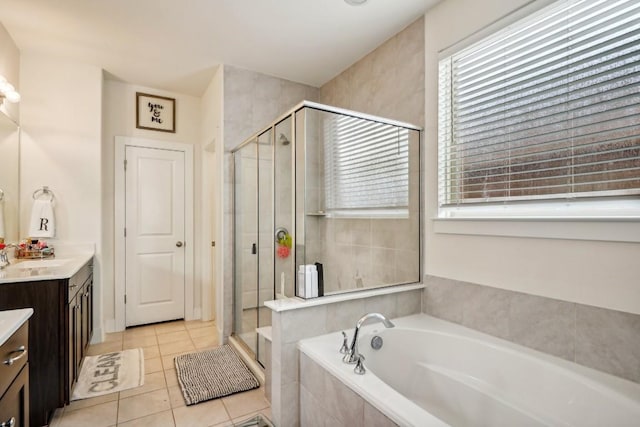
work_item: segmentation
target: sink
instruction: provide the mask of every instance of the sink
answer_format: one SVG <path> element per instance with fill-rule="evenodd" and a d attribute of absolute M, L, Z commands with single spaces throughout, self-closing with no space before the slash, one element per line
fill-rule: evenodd
<path fill-rule="evenodd" d="M 46 268 L 53 268 L 60 267 L 64 265 L 70 261 L 70 259 L 43 259 L 41 260 L 31 260 L 16 262 L 10 265 L 8 268 L 17 269 L 23 269 Z"/>

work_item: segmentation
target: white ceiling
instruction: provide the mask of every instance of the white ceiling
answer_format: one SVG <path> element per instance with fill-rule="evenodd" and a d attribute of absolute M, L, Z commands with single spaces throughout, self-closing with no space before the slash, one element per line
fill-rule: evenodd
<path fill-rule="evenodd" d="M 224 63 L 319 87 L 415 20 L 439 0 L 370 0 L 362 6 L 350 6 L 340 0 L 0 0 L 0 20 L 22 52 L 42 52 L 102 67 L 113 78 L 137 84 L 200 96 L 208 84 L 216 66 Z"/>

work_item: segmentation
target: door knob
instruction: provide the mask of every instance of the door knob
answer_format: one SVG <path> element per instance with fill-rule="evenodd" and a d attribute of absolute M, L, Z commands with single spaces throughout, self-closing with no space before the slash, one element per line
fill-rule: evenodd
<path fill-rule="evenodd" d="M 176 244 L 177 247 L 182 247 L 183 245 L 184 244 L 180 241 L 179 240 Z"/>

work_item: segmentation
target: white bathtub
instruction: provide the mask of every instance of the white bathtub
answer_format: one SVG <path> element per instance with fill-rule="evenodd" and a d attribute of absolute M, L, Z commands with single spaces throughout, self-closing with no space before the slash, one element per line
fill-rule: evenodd
<path fill-rule="evenodd" d="M 365 356 L 367 372 L 363 375 L 355 375 L 352 365 L 343 364 L 338 350 L 342 341 L 340 332 L 300 341 L 299 349 L 400 426 L 616 426 L 640 426 L 640 385 L 447 322 L 422 314 L 392 320 L 397 326 L 387 330 L 379 323 L 363 327 L 359 341 L 360 353 Z M 370 343 L 374 335 L 382 336 L 384 343 L 380 350 L 373 350 Z"/>

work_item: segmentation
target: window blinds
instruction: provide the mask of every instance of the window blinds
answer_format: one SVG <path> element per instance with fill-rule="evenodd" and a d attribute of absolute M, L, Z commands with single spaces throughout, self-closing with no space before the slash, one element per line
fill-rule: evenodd
<path fill-rule="evenodd" d="M 325 162 L 325 191 L 326 209 L 330 211 L 345 210 L 377 210 L 407 208 L 409 188 L 409 168 L 408 155 L 409 133 L 408 129 L 344 115 L 332 115 L 324 120 Z"/>
<path fill-rule="evenodd" d="M 439 193 L 441 206 L 473 202 L 508 201 L 573 197 L 640 194 L 640 1 L 567 1 L 563 0 L 458 53 L 439 61 Z"/>

